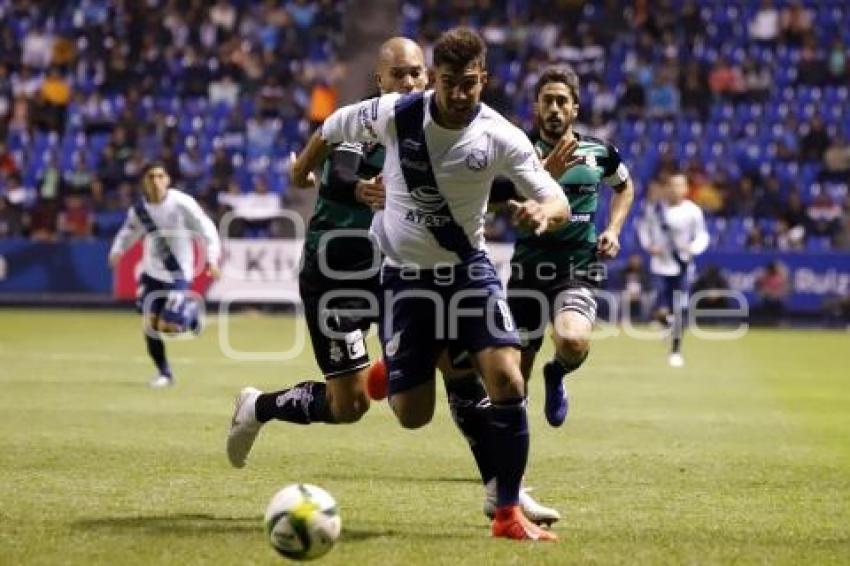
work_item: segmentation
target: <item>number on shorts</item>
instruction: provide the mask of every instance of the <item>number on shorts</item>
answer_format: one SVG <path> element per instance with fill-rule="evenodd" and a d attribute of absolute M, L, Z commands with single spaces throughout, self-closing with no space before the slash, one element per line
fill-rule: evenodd
<path fill-rule="evenodd" d="M 502 315 L 504 327 L 505 331 L 515 331 L 515 325 L 512 316 L 512 314 L 507 303 L 504 299 L 498 299 L 497 302 L 498 307 Z"/>

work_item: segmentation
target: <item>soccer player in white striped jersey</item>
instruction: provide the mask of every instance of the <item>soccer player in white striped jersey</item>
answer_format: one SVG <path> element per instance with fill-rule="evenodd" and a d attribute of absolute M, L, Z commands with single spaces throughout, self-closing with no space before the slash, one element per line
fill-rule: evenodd
<path fill-rule="evenodd" d="M 650 254 L 650 269 L 656 284 L 656 306 L 654 316 L 671 329 L 671 347 L 667 363 L 672 367 L 681 367 L 685 364 L 681 348 L 687 313 L 688 293 L 695 269 L 693 258 L 706 250 L 710 240 L 705 224 L 703 212 L 696 204 L 686 198 L 688 183 L 685 174 L 674 174 L 669 177 L 658 202 L 649 202 L 638 231 L 641 246 Z"/>
<path fill-rule="evenodd" d="M 491 402 L 490 418 L 475 440 L 496 446 L 497 507 L 492 527 L 493 536 L 519 540 L 557 540 L 553 534 L 528 521 L 519 507 L 520 485 L 527 461 L 529 440 L 522 374 L 519 367 L 519 338 L 501 285 L 484 244 L 484 217 L 493 178 L 501 174 L 511 179 L 526 201 L 510 203 L 516 221 L 537 233 L 559 226 L 569 218 L 569 206 L 562 190 L 544 168 L 525 134 L 479 100 L 486 81 L 484 41 L 470 28 L 456 28 L 442 34 L 434 46 L 434 90 L 405 96 L 387 95 L 343 108 L 327 119 L 318 135 L 314 135 L 291 169 L 293 184 L 309 185 L 308 173 L 337 142 L 382 142 L 387 152 L 383 172 L 386 200 L 383 216 L 372 227 L 385 258 L 381 273 L 384 307 L 380 323 L 382 344 L 388 371 L 389 402 L 402 426 L 415 429 L 429 423 L 434 411 L 436 357 L 450 339 L 469 352 L 480 370 Z"/>
<path fill-rule="evenodd" d="M 164 343 L 157 332 L 168 334 L 200 330 L 198 306 L 188 293 L 194 274 L 193 240 L 198 235 L 205 244 L 207 271 L 213 277 L 218 278 L 221 244 L 216 227 L 191 196 L 170 187 L 170 178 L 163 164 L 155 162 L 145 167 L 142 178 L 142 198 L 129 209 L 124 224 L 116 236 L 109 254 L 109 265 L 114 268 L 123 254 L 140 238 L 144 237 L 142 271 L 139 281 L 137 299 L 137 310 L 148 318 L 145 336 L 148 352 L 159 372 L 150 383 L 151 387 L 160 388 L 173 385 L 174 378 L 166 356 Z"/>

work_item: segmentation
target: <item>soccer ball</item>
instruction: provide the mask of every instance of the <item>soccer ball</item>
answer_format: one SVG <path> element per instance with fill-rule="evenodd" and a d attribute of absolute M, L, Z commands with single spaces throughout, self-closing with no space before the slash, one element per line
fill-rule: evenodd
<path fill-rule="evenodd" d="M 265 529 L 271 544 L 282 556 L 296 560 L 310 560 L 323 556 L 331 549 L 340 535 L 341 521 L 334 498 L 325 490 L 310 484 L 293 484 L 285 487 L 275 494 L 267 507 L 264 520 Z"/>

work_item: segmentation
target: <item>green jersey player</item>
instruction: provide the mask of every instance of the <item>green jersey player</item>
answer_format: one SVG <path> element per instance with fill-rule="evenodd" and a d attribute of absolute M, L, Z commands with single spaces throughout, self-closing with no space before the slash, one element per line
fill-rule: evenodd
<path fill-rule="evenodd" d="M 571 221 L 557 230 L 540 235 L 520 233 L 515 248 L 509 285 L 509 303 L 523 338 L 522 370 L 527 379 L 531 372 L 548 320 L 554 325 L 555 358 L 546 364 L 543 371 L 546 384 L 545 416 L 552 426 L 560 426 L 566 418 L 568 405 L 563 377 L 581 366 L 589 353 L 589 340 L 596 313 L 596 302 L 593 291 L 604 277 L 605 267 L 599 260 L 614 258 L 620 250 L 619 235 L 633 200 L 634 188 L 627 169 L 614 146 L 606 141 L 574 132 L 573 125 L 579 110 L 579 79 L 571 69 L 564 67 L 550 67 L 542 73 L 535 87 L 535 114 L 539 127 L 539 138 L 534 146 L 544 159 L 566 142 L 578 142 L 571 155 L 580 161 L 556 177 L 569 200 L 572 212 Z M 597 236 L 595 220 L 600 188 L 604 183 L 614 190 L 607 227 Z"/>

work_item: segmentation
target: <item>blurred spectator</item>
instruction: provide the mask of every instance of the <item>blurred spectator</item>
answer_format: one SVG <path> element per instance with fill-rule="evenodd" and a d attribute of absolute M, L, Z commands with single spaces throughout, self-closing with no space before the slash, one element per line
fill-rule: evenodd
<path fill-rule="evenodd" d="M 9 75 L 8 67 L 4 64 L 0 63 L 0 139 L 5 139 L 7 132 L 7 122 L 11 115 L 13 100 L 12 84 Z M 1 52 L 3 47 L 0 47 Z"/>
<path fill-rule="evenodd" d="M 750 251 L 760 251 L 769 247 L 764 234 L 758 225 L 752 225 L 747 231 L 745 242 L 745 248 Z"/>
<path fill-rule="evenodd" d="M 702 122 L 707 119 L 711 102 L 710 98 L 707 94 L 709 89 L 707 77 L 698 60 L 692 60 L 686 65 L 680 80 L 681 104 L 684 111 L 699 118 Z"/>
<path fill-rule="evenodd" d="M 51 201 L 58 198 L 63 188 L 63 182 L 61 169 L 59 167 L 57 158 L 55 154 L 49 157 L 44 169 L 40 173 L 37 193 L 39 198 Z"/>
<path fill-rule="evenodd" d="M 41 100 L 43 104 L 43 114 L 40 113 L 42 125 L 49 131 L 57 132 L 61 135 L 64 131 L 66 111 L 71 98 L 71 86 L 56 67 L 51 67 L 41 86 Z"/>
<path fill-rule="evenodd" d="M 801 51 L 797 68 L 798 72 L 798 82 L 805 85 L 821 85 L 825 83 L 828 75 L 827 62 L 815 38 L 809 35 L 805 40 Z"/>
<path fill-rule="evenodd" d="M 805 38 L 812 32 L 813 26 L 813 18 L 811 12 L 805 8 L 800 0 L 793 0 L 789 5 L 782 10 L 780 18 L 780 25 L 783 41 L 793 46 L 800 46 Z"/>
<path fill-rule="evenodd" d="M 7 238 L 18 237 L 23 234 L 23 215 L 21 208 L 9 202 L 8 198 L 4 195 L 0 195 L 0 238 Z"/>
<path fill-rule="evenodd" d="M 7 177 L 18 172 L 19 170 L 18 165 L 14 156 L 8 149 L 6 144 L 0 139 L 0 179 Z"/>
<path fill-rule="evenodd" d="M 37 195 L 34 188 L 25 186 L 20 173 L 15 172 L 8 176 L 5 189 L 0 194 L 5 196 L 12 205 L 25 208 L 31 206 L 36 199 Z"/>
<path fill-rule="evenodd" d="M 804 161 L 815 162 L 821 162 L 826 150 L 830 145 L 831 141 L 822 118 L 819 115 L 814 117 L 808 128 L 807 134 L 803 135 L 800 141 L 800 156 Z"/>
<path fill-rule="evenodd" d="M 598 113 L 594 113 L 591 117 L 589 126 L 587 129 L 587 133 L 592 136 L 601 139 L 610 139 L 615 136 L 615 131 L 612 122 L 606 121 L 602 115 Z"/>
<path fill-rule="evenodd" d="M 235 9 L 231 3 L 227 0 L 216 0 L 214 5 L 210 9 L 210 21 L 224 32 L 230 32 L 233 30 L 237 20 L 237 14 Z"/>
<path fill-rule="evenodd" d="M 729 308 L 729 301 L 728 292 L 730 288 L 727 280 L 718 265 L 710 264 L 699 274 L 690 291 L 695 295 L 699 293 L 700 297 L 695 306 L 700 309 L 710 309 L 719 310 Z"/>
<path fill-rule="evenodd" d="M 614 118 L 617 110 L 617 98 L 614 92 L 611 91 L 605 82 L 595 83 L 596 90 L 592 94 L 590 102 L 591 111 L 591 115 L 599 114 L 602 118 L 606 122 Z"/>
<path fill-rule="evenodd" d="M 850 73 L 848 70 L 849 65 L 848 62 L 847 49 L 840 37 L 835 37 L 832 42 L 827 58 L 828 77 L 828 81 L 833 84 L 846 84 Z"/>
<path fill-rule="evenodd" d="M 794 190 L 788 196 L 781 218 L 783 218 L 791 228 L 800 227 L 805 227 L 808 222 L 808 217 L 800 195 L 798 191 Z"/>
<path fill-rule="evenodd" d="M 116 120 L 116 111 L 111 100 L 105 99 L 99 91 L 96 91 L 85 99 L 81 109 L 83 128 L 87 135 L 93 135 L 106 132 L 111 132 L 114 127 Z"/>
<path fill-rule="evenodd" d="M 822 193 L 816 196 L 807 209 L 807 214 L 809 221 L 809 233 L 814 236 L 827 237 L 831 238 L 837 236 L 841 228 L 842 209 L 839 205 L 835 203 L 827 193 Z"/>
<path fill-rule="evenodd" d="M 763 103 L 768 100 L 773 82 L 770 72 L 763 66 L 753 60 L 749 59 L 744 62 L 742 73 L 742 78 L 747 100 L 751 102 Z"/>
<path fill-rule="evenodd" d="M 181 179 L 187 192 L 197 194 L 202 188 L 203 181 L 206 174 L 207 166 L 198 146 L 198 142 L 194 138 L 190 138 L 191 141 L 187 144 L 186 150 L 179 155 L 178 166 Z"/>
<path fill-rule="evenodd" d="M 38 75 L 32 73 L 31 68 L 25 65 L 19 68 L 18 72 L 12 76 L 12 89 L 14 97 L 23 97 L 27 99 L 34 99 L 41 88 L 42 78 Z"/>
<path fill-rule="evenodd" d="M 489 75 L 488 81 L 482 94 L 482 101 L 500 113 L 506 116 L 510 116 L 513 112 L 514 103 L 512 98 L 507 94 L 505 85 L 502 80 L 497 74 Z"/>
<path fill-rule="evenodd" d="M 331 85 L 324 81 L 316 81 L 312 88 L 309 105 L 308 113 L 308 117 L 311 122 L 312 128 L 318 127 L 336 108 L 337 102 L 337 95 L 336 91 Z"/>
<path fill-rule="evenodd" d="M 94 177 L 93 173 L 89 168 L 86 157 L 83 153 L 79 153 L 75 156 L 73 169 L 67 172 L 63 176 L 64 184 L 70 193 L 81 195 L 89 195 Z"/>
<path fill-rule="evenodd" d="M 680 102 L 680 95 L 678 90 L 666 73 L 658 73 L 655 78 L 655 82 L 650 88 L 647 95 L 648 107 L 648 112 L 651 117 L 660 118 L 669 118 L 679 112 Z"/>
<path fill-rule="evenodd" d="M 775 245 L 778 250 L 783 251 L 792 251 L 805 249 L 805 228 L 801 225 L 792 226 L 784 217 L 777 219 L 776 224 Z"/>
<path fill-rule="evenodd" d="M 21 60 L 24 65 L 40 69 L 46 68 L 51 62 L 53 51 L 53 44 L 54 40 L 53 36 L 37 26 L 33 26 L 24 36 L 23 45 L 22 56 Z"/>
<path fill-rule="evenodd" d="M 692 49 L 696 42 L 704 36 L 705 24 L 703 20 L 699 3 L 694 0 L 686 0 L 685 4 L 683 5 L 679 14 L 679 23 L 677 27 L 684 32 L 686 44 Z"/>
<path fill-rule="evenodd" d="M 27 221 L 30 239 L 37 241 L 53 241 L 56 237 L 57 228 L 58 208 L 57 200 L 50 198 L 39 198 L 35 205 L 28 211 L 28 223 Z"/>
<path fill-rule="evenodd" d="M 747 177 L 743 177 L 737 181 L 737 186 L 733 184 L 730 193 L 731 197 L 724 200 L 724 207 L 721 213 L 724 216 L 730 217 L 734 216 L 751 217 L 755 206 L 755 188 L 751 178 Z"/>
<path fill-rule="evenodd" d="M 750 36 L 756 41 L 763 44 L 771 45 L 775 43 L 779 35 L 780 27 L 780 16 L 778 11 L 774 5 L 772 0 L 761 0 L 759 8 L 750 24 L 749 28 Z"/>
<path fill-rule="evenodd" d="M 87 203 L 85 198 L 77 194 L 70 194 L 64 198 L 64 209 L 59 213 L 58 220 L 58 230 L 64 235 L 73 239 L 84 238 L 89 238 L 93 235 L 94 219 L 94 214 L 90 207 Z"/>
<path fill-rule="evenodd" d="M 784 120 L 782 124 L 774 126 L 774 137 L 776 145 L 776 155 L 778 159 L 785 161 L 795 161 L 799 159 L 799 146 L 800 142 L 799 133 L 799 128 L 795 118 L 789 115 Z"/>
<path fill-rule="evenodd" d="M 787 268 L 779 262 L 774 260 L 767 264 L 755 281 L 755 290 L 758 302 L 754 311 L 755 318 L 760 321 L 771 324 L 776 324 L 784 313 L 786 301 L 790 291 L 789 279 Z"/>
<path fill-rule="evenodd" d="M 281 228 L 280 221 L 281 200 L 279 195 L 270 191 L 265 177 L 257 175 L 253 179 L 253 190 L 248 193 L 240 193 L 235 185 L 231 185 L 231 189 L 226 193 L 219 195 L 219 202 L 231 210 L 235 218 L 231 224 L 230 236 L 237 237 L 255 234 L 276 236 L 280 235 Z"/>
<path fill-rule="evenodd" d="M 636 119 L 642 118 L 646 104 L 646 93 L 643 85 L 639 82 L 634 74 L 627 75 L 625 86 L 619 100 L 619 108 L 624 117 Z"/>
<path fill-rule="evenodd" d="M 838 136 L 830 142 L 823 156 L 823 167 L 820 177 L 822 181 L 829 181 L 850 184 L 850 144 L 846 137 Z"/>
<path fill-rule="evenodd" d="M 647 297 L 652 288 L 649 273 L 644 264 L 641 254 L 631 254 L 627 259 L 626 264 L 616 277 L 616 289 L 620 291 L 623 313 L 632 321 L 641 321 L 647 318 Z"/>
<path fill-rule="evenodd" d="M 97 169 L 97 176 L 107 189 L 115 189 L 125 178 L 124 168 L 126 163 L 116 155 L 116 147 L 112 144 L 107 144 L 101 154 Z"/>
<path fill-rule="evenodd" d="M 775 177 L 770 177 L 766 179 L 763 189 L 759 191 L 756 201 L 753 213 L 756 218 L 778 218 L 784 210 L 784 205 L 779 182 Z"/>
<path fill-rule="evenodd" d="M 237 104 L 240 92 L 239 84 L 235 82 L 229 73 L 217 80 L 210 82 L 208 89 L 208 96 L 211 103 L 215 104 L 222 103 L 232 107 Z"/>
<path fill-rule="evenodd" d="M 234 173 L 234 167 L 231 159 L 223 147 L 217 147 L 214 151 L 210 168 L 211 176 L 214 182 L 223 187 L 227 187 Z"/>
<path fill-rule="evenodd" d="M 845 251 L 850 251 L 850 196 L 846 196 L 844 201 L 843 210 L 840 227 L 838 233 L 834 239 L 834 243 L 837 249 Z"/>
<path fill-rule="evenodd" d="M 745 90 L 743 79 L 740 69 L 736 66 L 732 65 L 724 58 L 720 56 L 710 71 L 708 81 L 710 90 L 716 97 L 735 99 L 739 98 Z"/>

